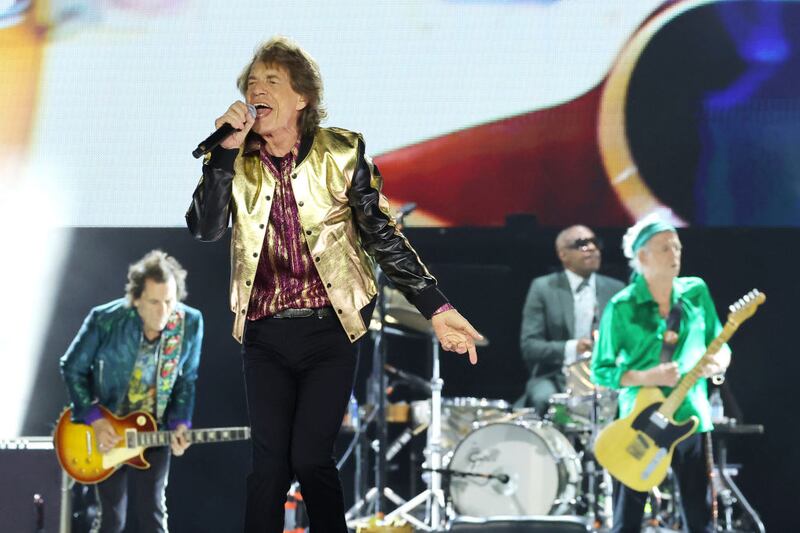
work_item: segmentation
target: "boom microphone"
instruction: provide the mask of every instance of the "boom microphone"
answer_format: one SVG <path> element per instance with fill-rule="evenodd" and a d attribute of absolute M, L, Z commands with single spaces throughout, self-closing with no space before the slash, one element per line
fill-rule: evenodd
<path fill-rule="evenodd" d="M 234 132 L 241 131 L 226 123 L 225 123 L 199 144 L 192 154 L 195 158 L 199 158 L 212 150 Z M 256 114 L 256 110 L 255 106 L 251 104 L 247 104 L 247 108 L 250 115 L 255 118 Z"/>
<path fill-rule="evenodd" d="M 384 364 L 384 368 L 387 372 L 412 386 L 417 388 L 429 394 L 431 393 L 431 384 L 422 378 L 399 369 L 389 364 Z"/>

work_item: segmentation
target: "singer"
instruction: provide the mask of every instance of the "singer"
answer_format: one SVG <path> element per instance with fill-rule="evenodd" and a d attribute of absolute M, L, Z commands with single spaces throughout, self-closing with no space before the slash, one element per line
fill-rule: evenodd
<path fill-rule="evenodd" d="M 475 343 L 481 335 L 452 307 L 391 216 L 387 199 L 381 194 L 382 176 L 366 153 L 362 135 L 344 129 L 319 127 L 326 115 L 322 102 L 322 82 L 317 64 L 307 52 L 285 37 L 275 37 L 259 47 L 236 81 L 245 101 L 236 101 L 215 122 L 217 128 L 228 122 L 236 130 L 213 150 L 203 164 L 202 175 L 186 217 L 192 235 L 203 242 L 221 238 L 232 219 L 230 305 L 234 316 L 233 335 L 241 344 L 253 449 L 253 466 L 247 480 L 246 532 L 282 532 L 285 496 L 294 475 L 300 482 L 313 532 L 346 532 L 342 490 L 333 459 L 333 445 L 350 395 L 357 356 L 357 341 L 366 333 L 377 290 L 371 263 L 375 259 L 392 282 L 423 315 L 430 319 L 443 349 L 469 355 L 471 363 L 477 363 Z M 247 103 L 256 108 L 255 118 L 248 113 Z"/>

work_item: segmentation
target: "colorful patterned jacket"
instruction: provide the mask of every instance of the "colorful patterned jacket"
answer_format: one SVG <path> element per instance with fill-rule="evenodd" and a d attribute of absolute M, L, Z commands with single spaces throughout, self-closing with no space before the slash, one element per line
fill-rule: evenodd
<path fill-rule="evenodd" d="M 60 361 L 61 372 L 67 388 L 73 411 L 73 420 L 90 423 L 100 417 L 97 403 L 116 413 L 126 395 L 142 337 L 142 321 L 137 311 L 122 298 L 92 309 L 75 338 Z M 169 319 L 160 344 L 156 389 L 156 419 L 172 429 L 181 423 L 190 425 L 195 399 L 195 382 L 197 378 L 203 333 L 203 320 L 200 311 L 179 303 Z"/>

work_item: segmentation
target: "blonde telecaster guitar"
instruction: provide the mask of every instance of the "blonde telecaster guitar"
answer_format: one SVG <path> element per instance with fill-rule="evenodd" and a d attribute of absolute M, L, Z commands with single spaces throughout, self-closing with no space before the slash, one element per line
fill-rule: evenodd
<path fill-rule="evenodd" d="M 595 443 L 594 452 L 598 461 L 609 473 L 631 489 L 645 492 L 660 484 L 664 480 L 676 445 L 694 432 L 698 424 L 697 418 L 693 417 L 679 424 L 672 417 L 690 389 L 702 375 L 707 358 L 718 351 L 744 321 L 751 317 L 767 297 L 755 289 L 731 306 L 727 321 L 719 335 L 711 342 L 702 358 L 679 382 L 666 399 L 658 387 L 642 387 L 637 395 L 632 412 L 627 417 L 614 422 L 601 431 Z"/>
<path fill-rule="evenodd" d="M 144 412 L 135 412 L 121 418 L 117 417 L 105 408 L 100 407 L 104 417 L 111 423 L 116 433 L 122 437 L 116 447 L 105 453 L 99 453 L 93 429 L 88 425 L 71 421 L 71 410 L 67 409 L 62 413 L 54 432 L 53 441 L 60 465 L 69 476 L 82 484 L 93 484 L 105 480 L 124 464 L 141 469 L 149 468 L 149 464 L 144 458 L 145 448 L 170 445 L 171 431 L 158 431 L 156 422 L 151 414 Z M 232 427 L 191 430 L 187 431 L 187 439 L 191 444 L 221 442 L 250 439 L 250 427 Z"/>

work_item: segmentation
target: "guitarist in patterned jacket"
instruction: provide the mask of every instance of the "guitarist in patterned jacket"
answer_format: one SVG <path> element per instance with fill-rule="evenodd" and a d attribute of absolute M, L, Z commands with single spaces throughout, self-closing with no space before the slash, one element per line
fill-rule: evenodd
<path fill-rule="evenodd" d="M 203 332 L 202 314 L 180 302 L 186 295 L 186 272 L 174 258 L 159 250 L 153 250 L 129 268 L 125 297 L 92 309 L 61 361 L 61 371 L 70 398 L 74 421 L 93 426 L 100 453 L 109 452 L 121 439 L 99 408 L 100 404 L 118 417 L 144 410 L 152 414 L 160 426 L 174 430 L 170 447 L 149 448 L 144 454 L 151 467 L 145 470 L 123 468 L 95 486 L 100 512 L 91 531 L 122 532 L 126 526 L 128 483 L 137 507 L 138 532 L 167 532 L 167 519 L 165 493 L 171 454 L 181 456 L 189 444 L 184 433 L 191 424 Z"/>
<path fill-rule="evenodd" d="M 681 263 L 681 243 L 674 227 L 657 218 L 648 217 L 628 230 L 623 239 L 623 249 L 634 271 L 633 282 L 611 299 L 602 316 L 592 361 L 592 379 L 596 384 L 620 390 L 619 405 L 621 419 L 631 413 L 637 393 L 642 386 L 659 387 L 666 393 L 703 357 L 709 344 L 722 329 L 712 298 L 704 281 L 694 277 L 678 277 Z M 713 531 L 703 433 L 712 429 L 706 379 L 700 379 L 690 390 L 674 417 L 679 423 L 695 416 L 699 421 L 697 431 L 677 445 L 671 464 L 679 485 L 687 529 L 692 533 Z M 616 482 L 613 532 L 640 532 L 647 493 L 636 491 Z M 704 377 L 724 373 L 730 362 L 730 351 L 726 344 L 712 357 L 704 372 Z"/>

